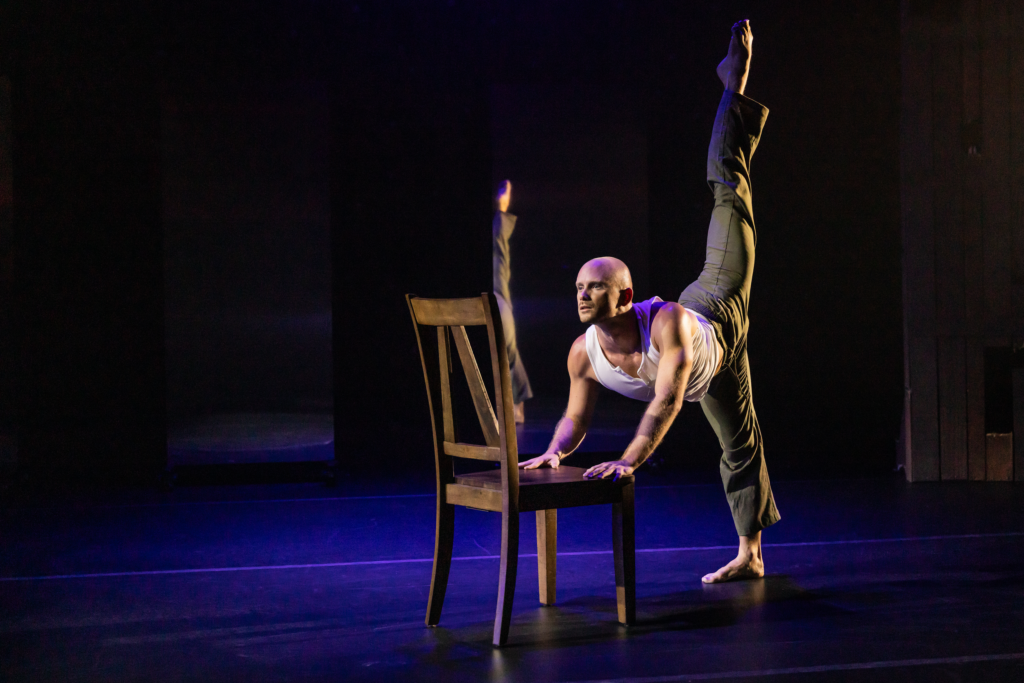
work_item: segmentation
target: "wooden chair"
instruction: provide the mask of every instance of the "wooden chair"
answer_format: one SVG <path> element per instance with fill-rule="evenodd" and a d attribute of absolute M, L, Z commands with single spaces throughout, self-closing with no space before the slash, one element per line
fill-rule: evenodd
<path fill-rule="evenodd" d="M 555 602 L 557 509 L 585 505 L 611 504 L 618 620 L 627 626 L 635 621 L 634 477 L 623 477 L 618 480 L 584 480 L 584 469 L 563 465 L 557 469 L 519 470 L 510 373 L 500 315 L 494 294 L 487 292 L 476 298 L 454 299 L 423 299 L 408 294 L 406 298 L 415 327 L 433 427 L 437 491 L 435 555 L 425 624 L 435 627 L 439 622 L 451 565 L 454 536 L 454 509 L 456 505 L 502 513 L 502 525 L 498 595 L 492 643 L 499 647 L 507 642 L 516 578 L 519 544 L 519 513 L 536 511 L 540 602 L 547 605 Z M 453 341 L 464 371 L 486 444 L 463 443 L 456 423 L 451 382 Z M 496 394 L 493 408 L 465 328 L 486 325 Z M 454 457 L 497 462 L 501 469 L 456 476 L 454 472 Z M 428 362 L 420 326 L 437 327 L 438 359 Z"/>

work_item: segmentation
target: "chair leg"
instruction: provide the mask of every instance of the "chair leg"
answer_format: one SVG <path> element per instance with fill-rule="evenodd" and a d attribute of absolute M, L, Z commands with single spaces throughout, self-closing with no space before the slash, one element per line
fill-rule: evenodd
<path fill-rule="evenodd" d="M 557 509 L 536 511 L 539 592 L 539 599 L 542 605 L 554 605 L 556 598 L 557 520 Z"/>
<path fill-rule="evenodd" d="M 519 538 L 519 512 L 510 513 L 502 511 L 502 538 L 497 607 L 492 641 L 494 646 L 499 647 L 505 644 L 507 640 L 512 611 L 517 569 Z"/>
<path fill-rule="evenodd" d="M 436 626 L 439 622 L 449 577 L 453 549 L 455 512 L 453 505 L 443 503 L 439 500 L 437 506 L 435 548 L 432 577 L 425 622 L 427 626 Z"/>
<path fill-rule="evenodd" d="M 622 502 L 613 504 L 612 508 L 613 526 L 613 540 L 618 620 L 625 625 L 635 624 L 635 537 L 634 514 L 634 485 L 630 483 L 622 487 Z"/>

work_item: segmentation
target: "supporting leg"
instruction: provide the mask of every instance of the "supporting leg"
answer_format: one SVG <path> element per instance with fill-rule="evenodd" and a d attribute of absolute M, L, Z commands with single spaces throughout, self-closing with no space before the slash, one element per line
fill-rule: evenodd
<path fill-rule="evenodd" d="M 766 466 L 763 441 L 753 403 L 749 366 L 745 341 L 736 349 L 733 363 L 719 372 L 712 381 L 707 394 L 701 402 L 704 413 L 719 439 L 723 452 L 720 464 L 720 470 L 725 491 L 739 537 L 751 536 L 778 521 L 780 516 L 776 507 Z M 764 568 L 751 567 L 757 576 Z"/>
<path fill-rule="evenodd" d="M 425 622 L 427 626 L 435 626 L 439 623 L 450 571 L 454 537 L 454 506 L 438 500 L 436 526 L 435 548 L 432 577 Z"/>
<path fill-rule="evenodd" d="M 615 568 L 617 607 L 619 622 L 625 625 L 635 624 L 635 537 L 634 514 L 634 485 L 630 483 L 622 487 L 622 502 L 613 504 L 612 508 L 613 526 L 613 544 Z"/>
<path fill-rule="evenodd" d="M 734 348 L 746 339 L 748 328 L 748 305 L 755 259 L 756 234 L 754 226 L 750 172 L 750 164 L 768 114 L 767 108 L 728 89 L 724 94 L 717 113 L 708 150 L 706 177 L 716 199 L 708 229 L 704 267 L 696 280 L 686 287 L 678 299 L 681 304 L 704 315 L 717 327 L 725 354 L 723 364 L 730 364 Z"/>
<path fill-rule="evenodd" d="M 536 511 L 539 592 L 539 599 L 542 605 L 551 605 L 555 603 L 556 595 L 557 509 Z"/>
<path fill-rule="evenodd" d="M 519 512 L 502 512 L 502 538 L 497 607 L 492 641 L 494 646 L 499 647 L 506 644 L 512 611 L 517 569 L 519 536 Z"/>
<path fill-rule="evenodd" d="M 707 574 L 702 578 L 702 582 L 706 584 L 762 578 L 764 574 L 764 565 L 761 547 L 761 532 L 757 531 L 756 533 L 739 537 L 739 550 L 736 558 L 715 572 Z"/>

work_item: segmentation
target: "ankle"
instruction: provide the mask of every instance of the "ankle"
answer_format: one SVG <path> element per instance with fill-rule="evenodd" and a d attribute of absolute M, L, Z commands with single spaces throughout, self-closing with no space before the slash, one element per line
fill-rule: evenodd
<path fill-rule="evenodd" d="M 747 558 L 761 560 L 762 554 L 760 532 L 753 535 L 740 537 L 739 554 Z"/>

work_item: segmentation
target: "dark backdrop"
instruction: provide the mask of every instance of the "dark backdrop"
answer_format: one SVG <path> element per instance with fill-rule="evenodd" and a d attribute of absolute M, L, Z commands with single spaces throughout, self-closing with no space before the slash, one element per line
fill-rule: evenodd
<path fill-rule="evenodd" d="M 162 95 L 162 140 L 165 362 L 167 370 L 167 418 L 170 431 L 216 414 L 272 412 L 333 414 L 329 163 L 329 106 L 324 86 L 316 81 L 266 85 L 234 81 L 196 92 L 168 84 Z"/>
<path fill-rule="evenodd" d="M 520 354 L 527 368 L 535 396 L 564 398 L 568 384 L 563 357 L 583 329 L 576 310 L 575 281 L 579 267 L 588 259 L 612 253 L 630 266 L 637 301 L 652 297 L 649 284 L 648 149 L 646 106 L 643 96 L 624 85 L 568 83 L 536 86 L 531 84 L 497 85 L 491 89 L 490 110 L 493 187 L 506 177 L 513 180 L 512 212 L 519 217 L 510 244 L 512 272 L 511 288 Z M 535 401 L 529 414 L 538 414 Z"/>
<path fill-rule="evenodd" d="M 627 2 L 292 2 L 213 3 L 41 2 L 13 7 L 13 38 L 2 57 L 10 66 L 14 128 L 15 339 L 20 359 L 18 416 L 23 462 L 35 470 L 115 475 L 160 467 L 165 433 L 159 92 L 161 83 L 316 80 L 329 84 L 332 117 L 331 166 L 335 402 L 339 460 L 342 468 L 423 471 L 429 467 L 429 425 L 414 340 L 402 296 L 406 292 L 437 296 L 473 294 L 490 288 L 490 222 L 492 182 L 491 87 L 594 87 L 639 98 L 647 135 L 649 287 L 666 298 L 679 294 L 679 272 L 698 272 L 711 200 L 703 178 L 704 154 L 720 86 L 714 74 L 733 21 L 749 15 L 755 28 L 755 62 L 748 93 L 773 110 L 753 169 L 759 243 L 752 311 L 751 358 L 757 403 L 772 462 L 807 469 L 847 466 L 891 468 L 901 406 L 898 164 L 899 22 L 897 2 L 724 2 L 711 4 Z M 530 356 L 531 373 L 564 373 L 564 348 Z M 690 406 L 682 424 L 700 424 L 699 410 Z"/>

